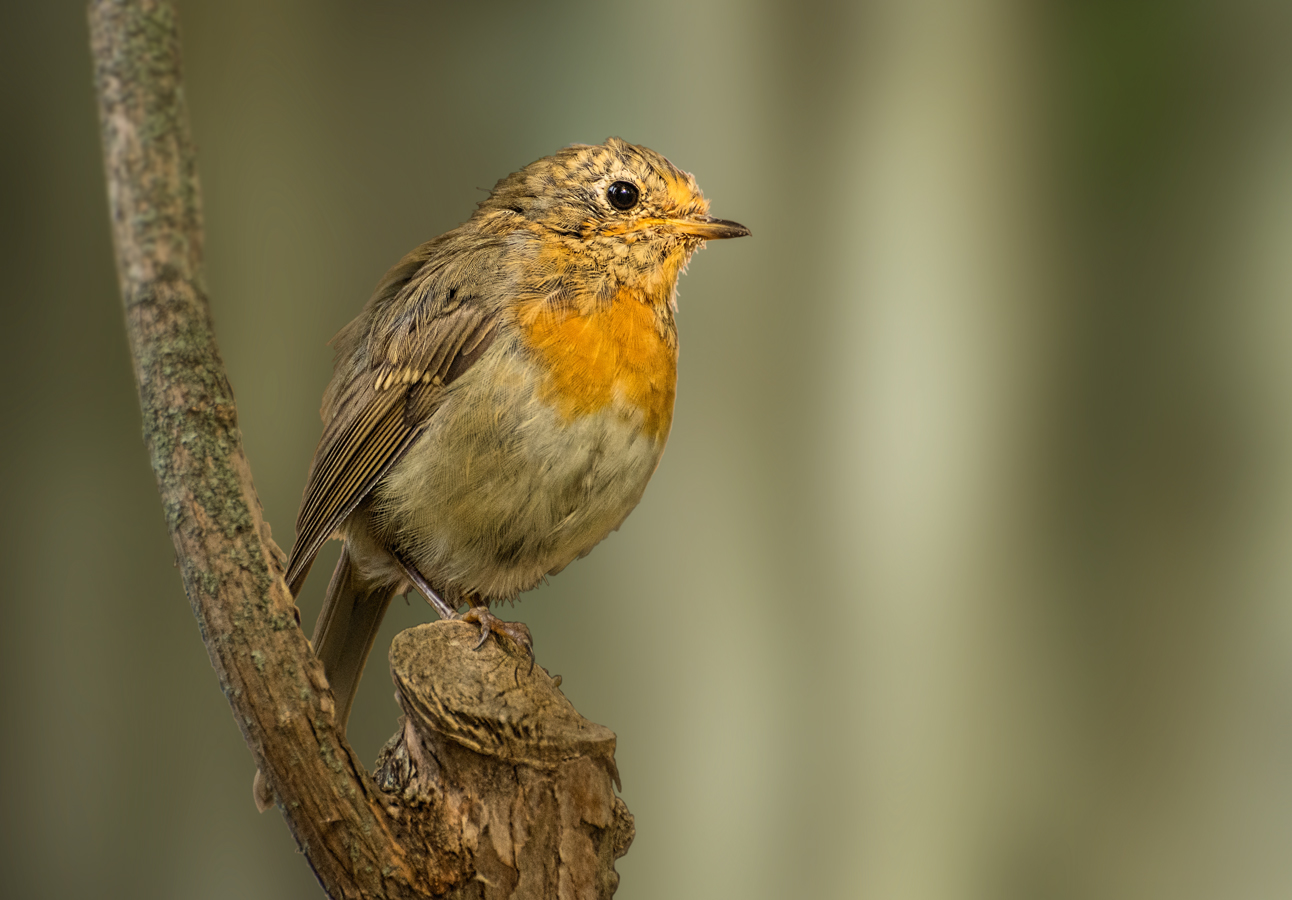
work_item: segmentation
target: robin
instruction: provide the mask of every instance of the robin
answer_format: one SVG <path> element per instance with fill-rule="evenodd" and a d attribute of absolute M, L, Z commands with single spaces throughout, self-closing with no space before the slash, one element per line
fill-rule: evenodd
<path fill-rule="evenodd" d="M 691 256 L 705 241 L 749 235 L 740 224 L 713 218 L 694 178 L 652 150 L 613 138 L 600 146 L 574 145 L 500 180 L 467 223 L 416 248 L 385 275 L 358 317 L 336 336 L 334 374 L 322 401 L 324 431 L 311 465 L 286 576 L 293 596 L 299 593 L 321 544 L 333 536 L 345 540 L 312 640 L 335 696 L 337 721 L 344 728 L 364 665 L 390 600 L 415 586 L 445 619 L 461 616 L 479 625 L 481 645 L 491 633 L 507 635 L 533 655 L 527 628 L 492 616 L 489 604 L 514 598 L 585 554 L 621 524 L 638 502 L 663 453 L 674 406 L 678 345 L 675 323 L 676 283 Z"/>

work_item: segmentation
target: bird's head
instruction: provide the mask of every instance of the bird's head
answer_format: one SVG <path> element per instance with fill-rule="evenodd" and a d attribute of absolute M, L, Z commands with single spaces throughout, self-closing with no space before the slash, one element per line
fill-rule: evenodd
<path fill-rule="evenodd" d="M 662 288 L 671 296 L 673 284 L 693 252 L 707 240 L 741 237 L 751 233 L 743 225 L 709 216 L 709 206 L 694 178 L 652 150 L 613 137 L 600 145 L 575 145 L 533 163 L 499 181 L 487 199 L 481 203 L 475 218 L 491 222 L 494 227 L 517 227 L 538 235 L 551 254 L 570 256 L 569 266 L 603 272 L 602 291 L 626 284 L 636 284 L 654 295 Z"/>

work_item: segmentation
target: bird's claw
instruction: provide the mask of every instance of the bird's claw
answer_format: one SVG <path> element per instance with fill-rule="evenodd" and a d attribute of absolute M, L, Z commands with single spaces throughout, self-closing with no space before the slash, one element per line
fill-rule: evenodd
<path fill-rule="evenodd" d="M 460 615 L 460 620 L 477 623 L 481 629 L 480 637 L 473 649 L 478 650 L 484 645 L 491 633 L 505 635 L 526 652 L 530 660 L 530 671 L 532 671 L 535 661 L 531 636 L 526 626 L 521 623 L 509 622 L 497 618 L 485 606 L 477 606 Z"/>

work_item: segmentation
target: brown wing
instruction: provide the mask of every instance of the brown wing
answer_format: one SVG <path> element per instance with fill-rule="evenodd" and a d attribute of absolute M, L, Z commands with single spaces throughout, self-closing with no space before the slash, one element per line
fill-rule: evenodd
<path fill-rule="evenodd" d="M 376 364 L 352 376 L 347 383 L 332 385 L 331 412 L 313 461 L 297 522 L 297 535 L 288 563 L 287 581 L 293 595 L 298 594 L 318 550 L 416 439 L 440 404 L 445 387 L 474 363 L 493 340 L 497 318 L 478 303 L 458 299 L 452 290 L 437 309 L 432 303 L 408 301 L 408 315 L 398 316 L 372 311 L 378 322 L 368 340 L 369 356 Z M 430 286 L 424 283 L 415 288 L 424 297 L 430 293 Z M 406 298 L 411 291 L 406 287 L 398 293 Z M 335 378 L 343 378 L 340 364 Z"/>

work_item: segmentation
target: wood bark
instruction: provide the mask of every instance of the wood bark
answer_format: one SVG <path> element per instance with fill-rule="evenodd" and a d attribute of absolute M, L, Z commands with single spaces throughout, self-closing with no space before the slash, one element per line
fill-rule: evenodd
<path fill-rule="evenodd" d="M 92 0 L 89 15 L 112 229 L 145 437 L 186 591 L 217 677 L 246 741 L 304 855 L 330 897 L 605 898 L 615 891 L 614 860 L 625 852 L 633 834 L 631 815 L 614 794 L 614 734 L 579 717 L 545 672 L 496 639 L 475 653 L 472 626 L 451 621 L 411 630 L 397 638 L 391 658 L 405 720 L 383 752 L 376 783 L 338 730 L 324 672 L 299 626 L 299 613 L 282 577 L 284 556 L 270 537 L 242 447 L 233 396 L 214 337 L 203 278 L 201 201 L 182 85 L 177 18 L 170 0 Z"/>

